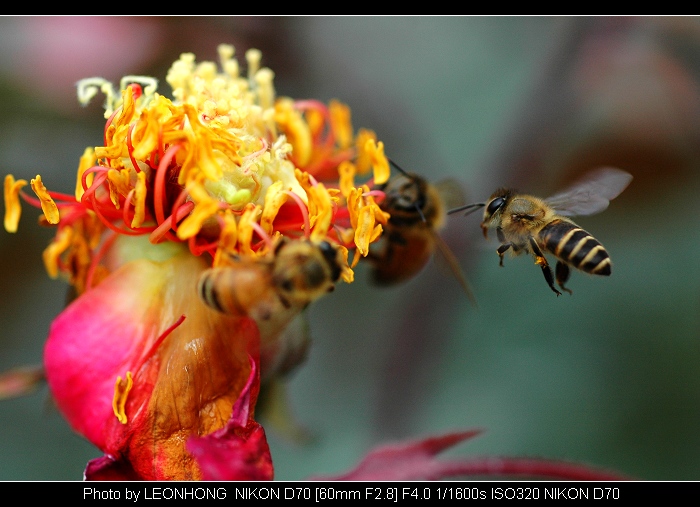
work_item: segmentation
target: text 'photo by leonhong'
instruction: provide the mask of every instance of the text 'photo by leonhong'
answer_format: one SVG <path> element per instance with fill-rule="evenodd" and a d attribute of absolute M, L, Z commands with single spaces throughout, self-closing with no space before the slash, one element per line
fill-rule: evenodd
<path fill-rule="evenodd" d="M 55 236 L 42 255 L 47 273 L 69 281 L 74 299 L 52 322 L 41 368 L 17 368 L 0 376 L 0 399 L 23 394 L 45 379 L 54 402 L 73 429 L 105 453 L 87 464 L 85 480 L 269 480 L 274 478 L 273 462 L 264 429 L 254 418 L 258 394 L 303 361 L 310 341 L 289 328 L 311 302 L 332 291 L 336 283 L 353 283 L 356 264 L 371 259 L 370 245 L 381 240 L 392 216 L 381 206 L 391 174 L 383 144 L 371 130 L 352 128 L 350 108 L 338 101 L 297 100 L 276 96 L 272 71 L 261 66 L 261 52 L 249 49 L 243 72 L 230 44 L 219 46 L 220 63 L 195 61 L 195 55 L 186 52 L 171 66 L 166 79 L 172 90 L 172 99 L 160 94 L 154 77 L 124 76 L 118 89 L 102 78 L 85 79 L 78 83 L 78 99 L 85 104 L 99 94 L 105 97 L 104 146 L 88 147 L 66 176 L 76 183 L 74 196 L 49 190 L 53 184 L 37 175 L 29 181 L 9 175 L 4 179 L 5 229 L 13 234 L 19 227 L 22 200 L 42 210 L 40 224 L 55 228 Z M 519 458 L 437 459 L 437 453 L 478 434 L 480 430 L 466 430 L 384 446 L 370 452 L 354 471 L 323 479 L 379 480 L 435 479 L 476 475 L 606 479 L 620 476 L 576 464 Z"/>

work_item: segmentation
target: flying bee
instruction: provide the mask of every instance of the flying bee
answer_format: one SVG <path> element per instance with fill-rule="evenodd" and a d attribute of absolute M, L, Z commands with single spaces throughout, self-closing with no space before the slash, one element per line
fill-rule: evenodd
<path fill-rule="evenodd" d="M 391 160 L 389 161 L 400 173 L 378 188 L 385 193 L 385 197 L 379 204 L 380 208 L 391 215 L 382 236 L 386 239 L 379 253 L 372 253 L 373 269 L 372 273 L 373 281 L 380 285 L 391 285 L 406 281 L 422 270 L 437 248 L 447 262 L 454 275 L 473 304 L 475 299 L 456 258 L 438 232 L 445 224 L 446 212 L 448 199 L 462 199 L 457 196 L 459 188 L 455 181 L 446 181 L 433 185 L 419 175 L 408 173 Z"/>
<path fill-rule="evenodd" d="M 554 277 L 543 252 L 550 252 L 557 260 L 555 271 L 556 281 L 561 289 L 571 294 L 571 290 L 565 287 L 570 275 L 570 266 L 591 274 L 606 276 L 611 275 L 611 261 L 608 253 L 597 239 L 566 217 L 570 216 L 595 214 L 607 208 L 610 201 L 621 193 L 629 184 L 633 177 L 629 173 L 613 168 L 602 168 L 592 172 L 569 188 L 546 199 L 518 193 L 509 189 L 499 189 L 484 203 L 471 204 L 450 210 L 448 214 L 464 211 L 468 214 L 480 208 L 485 207 L 481 225 L 485 238 L 489 229 L 495 228 L 500 245 L 497 250 L 502 267 L 504 255 L 509 249 L 516 255 L 526 252 L 534 256 L 536 264 L 540 266 L 547 284 L 558 295 L 562 294 L 554 285 Z"/>
<path fill-rule="evenodd" d="M 231 258 L 227 265 L 206 269 L 198 279 L 198 293 L 203 302 L 214 310 L 230 315 L 250 317 L 256 321 L 260 332 L 261 350 L 261 372 L 265 376 L 284 374 L 304 359 L 309 343 L 308 337 L 300 333 L 284 333 L 287 327 L 309 304 L 335 288 L 336 283 L 341 276 L 344 259 L 340 251 L 327 241 L 315 242 L 304 239 L 290 239 L 282 237 L 268 255 L 257 258 Z"/>

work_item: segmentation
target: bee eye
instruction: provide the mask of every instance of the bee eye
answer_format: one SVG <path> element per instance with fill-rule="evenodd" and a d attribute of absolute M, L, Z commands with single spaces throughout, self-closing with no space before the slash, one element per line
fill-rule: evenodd
<path fill-rule="evenodd" d="M 487 208 L 487 214 L 492 215 L 496 212 L 503 206 L 505 202 L 505 198 L 501 197 L 498 197 L 490 202 Z"/>
<path fill-rule="evenodd" d="M 331 277 L 334 282 L 340 278 L 341 271 L 337 261 L 337 252 L 335 248 L 331 244 L 326 241 L 322 241 L 319 246 L 324 258 L 331 269 Z"/>

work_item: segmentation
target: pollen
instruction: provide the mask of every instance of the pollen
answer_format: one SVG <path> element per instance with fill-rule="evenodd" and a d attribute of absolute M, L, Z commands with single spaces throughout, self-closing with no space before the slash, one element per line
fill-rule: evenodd
<path fill-rule="evenodd" d="M 129 393 L 133 386 L 133 381 L 131 372 L 127 371 L 125 380 L 120 376 L 118 376 L 115 383 L 113 400 L 112 403 L 113 412 L 121 424 L 125 425 L 128 421 L 125 411 L 125 407 Z"/>

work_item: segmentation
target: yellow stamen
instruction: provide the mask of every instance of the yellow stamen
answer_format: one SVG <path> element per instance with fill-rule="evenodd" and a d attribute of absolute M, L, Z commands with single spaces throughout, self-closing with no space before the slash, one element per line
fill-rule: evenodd
<path fill-rule="evenodd" d="M 287 201 L 288 196 L 285 192 L 283 181 L 277 181 L 268 187 L 268 188 L 265 198 L 260 224 L 264 231 L 269 234 L 273 234 L 273 222 L 282 205 Z"/>
<path fill-rule="evenodd" d="M 182 185 L 191 177 L 191 173 L 202 172 L 207 179 L 215 181 L 221 179 L 222 175 L 222 168 L 214 156 L 212 142 L 214 135 L 213 131 L 199 121 L 198 113 L 194 107 L 188 104 L 184 104 L 183 106 L 193 132 L 188 134 L 188 146 L 186 150 L 187 155 L 181 169 L 178 182 Z"/>
<path fill-rule="evenodd" d="M 8 232 L 13 233 L 17 231 L 18 224 L 21 214 L 21 205 L 19 195 L 21 188 L 27 185 L 27 181 L 22 179 L 15 181 L 14 177 L 10 174 L 5 176 L 4 185 L 4 200 L 5 206 L 4 227 Z"/>
<path fill-rule="evenodd" d="M 356 170 L 356 166 L 352 162 L 348 161 L 342 161 L 338 168 L 339 178 L 339 187 L 341 192 L 343 196 L 347 198 L 354 187 L 354 177 Z"/>
<path fill-rule="evenodd" d="M 384 154 L 384 147 L 383 142 L 379 141 L 376 145 L 374 139 L 368 139 L 365 145 L 365 149 L 369 154 L 373 169 L 374 179 L 374 183 L 378 185 L 385 183 L 389 180 L 390 172 L 388 160 Z"/>
<path fill-rule="evenodd" d="M 266 67 L 258 71 L 255 75 L 255 81 L 257 85 L 258 101 L 260 105 L 264 110 L 272 107 L 274 102 L 275 96 L 274 85 L 273 87 L 274 72 Z"/>
<path fill-rule="evenodd" d="M 57 224 L 59 221 L 59 212 L 55 203 L 48 193 L 48 192 L 41 180 L 41 175 L 36 175 L 38 176 L 30 181 L 31 187 L 41 202 L 41 207 L 47 220 L 51 224 Z"/>
<path fill-rule="evenodd" d="M 365 206 L 360 209 L 358 220 L 358 224 L 355 233 L 355 243 L 360 254 L 367 256 L 369 252 L 369 244 L 373 241 L 378 238 L 382 231 L 382 227 L 380 224 L 376 224 L 375 213 L 371 206 Z"/>
<path fill-rule="evenodd" d="M 317 216 L 317 211 L 316 204 L 310 196 L 312 185 L 310 178 L 310 174 L 297 168 L 294 170 L 296 179 L 300 185 L 304 190 L 307 196 L 307 203 L 308 211 L 310 218 Z M 310 225 L 313 226 L 313 220 Z"/>
<path fill-rule="evenodd" d="M 330 194 L 322 183 L 309 187 L 308 192 L 309 202 L 314 202 L 316 205 L 316 215 L 310 218 L 313 229 L 310 238 L 314 241 L 321 241 L 325 239 L 329 231 L 332 218 L 332 203 Z"/>
<path fill-rule="evenodd" d="M 137 228 L 141 226 L 145 218 L 145 209 L 147 189 L 146 182 L 146 174 L 142 171 L 137 174 L 137 181 L 136 181 L 134 198 L 135 202 L 134 211 L 134 216 L 131 223 L 131 228 Z"/>
<path fill-rule="evenodd" d="M 77 175 L 76 187 L 75 192 L 76 200 L 80 201 L 84 192 L 82 184 L 82 177 L 86 170 L 96 165 L 97 158 L 93 148 L 87 147 L 80 159 Z M 94 178 L 94 173 L 92 173 L 87 176 L 86 181 L 88 188 L 91 186 Z"/>
<path fill-rule="evenodd" d="M 130 176 L 130 169 L 125 168 L 120 170 L 114 169 L 109 169 L 107 175 L 108 184 L 109 186 L 110 198 L 116 209 L 120 209 L 119 195 L 126 196 L 131 189 Z"/>
<path fill-rule="evenodd" d="M 225 224 L 219 236 L 219 244 L 215 254 L 213 265 L 215 267 L 221 266 L 227 261 L 226 252 L 233 252 L 235 251 L 238 238 L 238 228 L 236 220 L 233 214 L 230 210 L 226 210 L 223 214 L 223 219 Z"/>
<path fill-rule="evenodd" d="M 344 149 L 350 147 L 353 139 L 353 130 L 351 122 L 351 112 L 348 106 L 336 100 L 331 100 L 329 104 L 329 111 L 332 130 L 335 136 L 338 147 Z"/>
<path fill-rule="evenodd" d="M 133 149 L 132 155 L 136 161 L 147 159 L 154 150 L 158 149 L 159 138 L 160 132 L 166 129 L 166 123 L 174 120 L 174 126 L 181 124 L 185 114 L 178 110 L 179 115 L 175 115 L 175 109 L 170 101 L 162 96 L 157 96 L 154 102 L 146 109 L 141 113 L 141 117 L 136 123 L 131 135 Z"/>
<path fill-rule="evenodd" d="M 312 152 L 312 143 L 311 132 L 307 124 L 298 110 L 294 109 L 292 100 L 288 98 L 279 98 L 275 104 L 275 113 L 274 118 L 280 129 L 286 136 L 293 147 L 294 159 L 297 165 L 303 167 L 309 163 Z"/>
<path fill-rule="evenodd" d="M 357 154 L 355 162 L 357 167 L 357 173 L 360 175 L 364 175 L 368 173 L 372 167 L 372 162 L 370 152 L 366 150 L 366 145 L 369 140 L 376 140 L 376 135 L 373 131 L 365 129 L 360 129 L 356 137 L 355 143 Z"/>
<path fill-rule="evenodd" d="M 367 190 L 366 185 L 361 188 L 353 188 L 350 192 L 347 199 L 347 206 L 350 217 L 351 225 L 355 230 L 354 241 L 360 254 L 364 256 L 368 255 L 369 251 L 369 244 L 374 241 L 381 235 L 382 230 L 382 224 L 386 225 L 390 215 L 382 210 L 375 202 L 372 196 L 362 196 Z M 353 267 L 357 262 L 353 261 Z"/>
<path fill-rule="evenodd" d="M 127 371 L 125 380 L 120 376 L 118 376 L 115 383 L 114 394 L 112 403 L 113 411 L 120 423 L 125 425 L 128 421 L 125 412 L 125 407 L 129 393 L 133 386 L 132 375 L 130 371 Z"/>
<path fill-rule="evenodd" d="M 47 272 L 51 278 L 57 278 L 59 266 L 58 267 L 60 256 L 72 245 L 73 239 L 73 228 L 69 226 L 60 227 L 54 239 L 44 251 L 42 255 L 43 261 Z"/>
<path fill-rule="evenodd" d="M 191 213 L 180 225 L 177 231 L 177 235 L 179 239 L 184 240 L 194 236 L 200 231 L 205 221 L 216 214 L 220 207 L 220 202 L 214 199 L 211 199 L 195 204 L 195 207 Z"/>
<path fill-rule="evenodd" d="M 310 108 L 304 112 L 304 117 L 313 138 L 315 139 L 322 134 L 326 126 L 326 117 L 319 109 L 315 108 Z"/>
<path fill-rule="evenodd" d="M 354 272 L 349 265 L 348 260 L 349 256 L 349 252 L 347 248 L 341 245 L 338 246 L 338 247 L 342 254 L 344 259 L 344 264 L 342 267 L 341 278 L 347 283 L 352 283 L 354 280 Z M 359 260 L 359 256 L 355 256 L 358 258 Z"/>
<path fill-rule="evenodd" d="M 238 238 L 239 252 L 244 255 L 250 255 L 254 253 L 251 247 L 252 243 L 253 229 L 252 223 L 257 222 L 257 218 L 261 211 L 261 207 L 251 203 L 246 206 L 246 209 L 239 219 L 238 228 Z"/>

